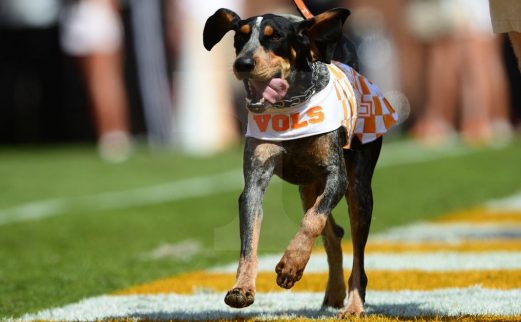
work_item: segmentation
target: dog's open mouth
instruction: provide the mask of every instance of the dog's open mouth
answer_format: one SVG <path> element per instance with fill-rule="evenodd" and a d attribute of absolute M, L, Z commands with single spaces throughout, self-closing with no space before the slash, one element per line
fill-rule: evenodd
<path fill-rule="evenodd" d="M 265 110 L 273 104 L 282 100 L 286 95 L 289 87 L 287 81 L 279 77 L 275 77 L 268 80 L 258 80 L 250 78 L 247 78 L 243 80 L 247 93 L 246 101 L 248 109 L 253 112 L 261 112 Z"/>

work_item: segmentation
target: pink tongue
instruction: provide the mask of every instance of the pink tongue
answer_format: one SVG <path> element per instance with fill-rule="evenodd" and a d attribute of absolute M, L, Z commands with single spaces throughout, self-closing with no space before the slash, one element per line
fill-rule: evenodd
<path fill-rule="evenodd" d="M 288 89 L 288 84 L 285 80 L 278 78 L 273 78 L 269 82 L 253 81 L 252 80 L 252 84 L 257 93 L 262 93 L 262 97 L 268 101 L 273 104 L 283 99 L 287 93 Z"/>

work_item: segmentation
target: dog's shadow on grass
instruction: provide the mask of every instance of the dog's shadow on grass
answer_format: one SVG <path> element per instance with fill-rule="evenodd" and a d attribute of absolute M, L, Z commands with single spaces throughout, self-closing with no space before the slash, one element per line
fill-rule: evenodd
<path fill-rule="evenodd" d="M 302 318 L 315 319 L 334 318 L 341 311 L 336 309 L 315 309 L 311 308 L 307 309 L 285 310 L 275 310 L 268 312 L 265 310 L 257 310 L 253 308 L 246 311 L 236 311 L 213 309 L 206 310 L 202 308 L 196 313 L 192 307 L 182 311 L 160 311 L 152 313 L 140 313 L 124 316 L 120 316 L 110 317 L 109 320 L 130 319 L 135 319 L 141 321 L 209 321 L 213 320 L 224 321 L 261 320 L 265 320 L 268 318 L 297 319 Z M 400 318 L 411 317 L 432 317 L 439 316 L 440 312 L 424 309 L 420 303 L 406 303 L 402 304 L 377 304 L 373 305 L 369 304 L 366 307 L 368 318 L 375 315 Z"/>
<path fill-rule="evenodd" d="M 275 317 L 279 318 L 298 319 L 299 317 L 304 318 L 316 319 L 321 318 L 334 318 L 337 313 L 337 310 L 304 309 L 277 311 L 268 312 L 265 310 L 247 310 L 249 312 L 217 310 L 206 310 L 202 309 L 200 312 L 180 311 L 165 311 L 146 314 L 135 314 L 123 316 L 111 317 L 107 320 L 134 319 L 141 321 L 210 321 L 214 320 L 219 321 L 261 320 L 272 319 Z"/>

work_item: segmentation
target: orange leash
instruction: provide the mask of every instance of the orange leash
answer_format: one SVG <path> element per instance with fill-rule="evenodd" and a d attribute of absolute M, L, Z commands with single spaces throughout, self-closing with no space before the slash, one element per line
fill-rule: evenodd
<path fill-rule="evenodd" d="M 294 4 L 295 4 L 297 8 L 304 18 L 309 19 L 314 17 L 314 16 L 305 4 L 303 0 L 294 0 Z"/>

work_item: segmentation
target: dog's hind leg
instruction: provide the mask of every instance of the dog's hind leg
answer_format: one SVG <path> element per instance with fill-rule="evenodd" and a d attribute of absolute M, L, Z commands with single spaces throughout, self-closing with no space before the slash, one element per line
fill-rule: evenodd
<path fill-rule="evenodd" d="M 235 308 L 242 308 L 253 304 L 255 295 L 255 281 L 257 274 L 257 249 L 263 212 L 262 211 L 262 205 L 263 195 L 273 173 L 275 164 L 274 159 L 280 150 L 278 146 L 268 143 L 263 143 L 254 139 L 248 138 L 246 142 L 244 156 L 244 173 L 245 187 L 239 199 L 240 233 L 241 243 L 241 251 L 235 286 L 226 294 L 224 302 L 228 305 Z"/>
<path fill-rule="evenodd" d="M 342 228 L 336 224 L 331 214 L 327 220 L 326 225 L 322 233 L 323 243 L 326 251 L 329 270 L 328 282 L 327 283 L 326 290 L 323 302 L 323 306 L 338 308 L 342 308 L 346 294 L 346 287 L 343 272 L 343 259 L 341 246 L 341 242 L 344 232 Z"/>
<path fill-rule="evenodd" d="M 364 252 L 369 232 L 373 206 L 373 197 L 372 193 L 371 182 L 375 166 L 381 149 L 382 140 L 381 138 L 373 142 L 362 145 L 356 138 L 353 141 L 352 149 L 345 151 L 348 177 L 348 188 L 346 193 L 346 197 L 348 201 L 350 221 L 353 246 L 353 262 L 352 271 L 348 282 L 349 288 L 349 295 L 348 304 L 338 316 L 344 318 L 351 315 L 360 316 L 364 314 L 364 306 L 367 282 L 367 278 L 364 268 Z"/>
<path fill-rule="evenodd" d="M 343 274 L 341 242 L 344 232 L 342 228 L 336 224 L 331 214 L 329 214 L 326 224 L 322 232 L 323 243 L 326 251 L 329 268 L 329 274 L 323 305 L 338 308 L 343 307 L 343 303 L 346 296 L 346 288 Z M 306 212 L 313 206 L 318 196 L 319 191 L 317 185 L 307 185 L 305 186 L 300 186 L 300 193 L 304 210 Z"/>

